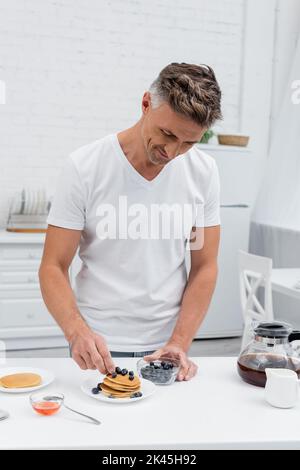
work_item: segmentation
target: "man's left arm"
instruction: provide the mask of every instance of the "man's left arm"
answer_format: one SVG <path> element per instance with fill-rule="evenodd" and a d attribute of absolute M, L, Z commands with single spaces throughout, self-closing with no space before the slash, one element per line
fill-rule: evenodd
<path fill-rule="evenodd" d="M 147 360 L 153 360 L 162 356 L 175 354 L 180 357 L 181 367 L 177 379 L 180 380 L 189 380 L 197 373 L 197 366 L 187 358 L 187 353 L 196 333 L 200 326 L 207 312 L 215 287 L 217 278 L 218 270 L 217 260 L 220 236 L 220 225 L 211 227 L 196 228 L 196 231 L 202 231 L 203 245 L 202 249 L 191 250 L 191 267 L 186 287 L 182 299 L 180 313 L 171 337 L 166 345 L 150 356 L 146 356 Z"/>

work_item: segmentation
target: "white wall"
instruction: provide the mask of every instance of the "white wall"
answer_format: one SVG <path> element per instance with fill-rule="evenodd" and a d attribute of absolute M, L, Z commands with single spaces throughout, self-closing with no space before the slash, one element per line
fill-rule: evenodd
<path fill-rule="evenodd" d="M 130 126 L 139 118 L 141 96 L 163 66 L 173 61 L 196 62 L 206 62 L 214 66 L 224 92 L 224 112 L 227 125 L 232 128 L 238 127 L 240 104 L 240 89 L 244 0 L 154 0 L 147 2 L 140 0 L 42 0 L 11 0 L 7 2 L 0 0 L 0 79 L 6 80 L 7 92 L 7 104 L 0 107 L 0 165 L 0 225 L 5 224 L 8 206 L 8 196 L 25 184 L 44 184 L 51 192 L 63 157 L 78 146 L 117 130 Z"/>
<path fill-rule="evenodd" d="M 280 110 L 283 98 L 289 84 L 290 72 L 297 43 L 300 33 L 300 0 L 278 0 L 277 3 L 276 13 L 275 40 L 273 74 L 273 89 L 272 98 L 271 121 L 271 130 L 274 131 L 274 127 L 276 124 L 276 119 Z M 294 77 L 295 80 L 300 78 L 300 77 Z M 272 138 L 272 132 L 270 136 Z"/>
<path fill-rule="evenodd" d="M 139 0 L 10 0 L 0 0 L 0 79 L 5 80 L 7 89 L 7 103 L 0 106 L 0 227 L 6 224 L 9 196 L 24 185 L 45 185 L 51 193 L 63 157 L 77 147 L 112 132 L 130 126 L 139 118 L 141 96 L 163 66 L 173 61 L 208 63 L 214 67 L 223 91 L 224 129 L 239 130 L 242 125 L 250 129 L 253 136 L 254 148 L 260 149 L 263 159 L 270 109 L 269 84 L 273 41 L 273 0 L 181 0 L 154 0 L 147 2 Z M 260 64 L 268 63 L 264 73 L 253 73 L 250 68 L 254 55 Z M 264 97 L 259 116 L 256 107 Z M 265 46 L 257 39 L 261 36 L 265 39 Z M 258 9 L 264 18 L 257 18 Z M 254 94 L 260 86 L 262 92 Z"/>

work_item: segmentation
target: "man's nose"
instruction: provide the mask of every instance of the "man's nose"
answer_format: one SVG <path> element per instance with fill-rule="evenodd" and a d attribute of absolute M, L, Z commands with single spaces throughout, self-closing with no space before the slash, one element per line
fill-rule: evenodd
<path fill-rule="evenodd" d="M 168 157 L 173 159 L 174 158 L 178 156 L 180 152 L 180 148 L 181 144 L 179 143 L 171 143 L 167 145 L 166 145 L 165 149 L 165 153 L 169 156 Z"/>

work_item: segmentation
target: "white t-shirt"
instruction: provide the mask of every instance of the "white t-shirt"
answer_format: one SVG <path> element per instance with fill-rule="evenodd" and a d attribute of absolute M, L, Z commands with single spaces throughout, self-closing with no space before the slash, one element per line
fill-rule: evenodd
<path fill-rule="evenodd" d="M 203 227 L 220 225 L 219 174 L 214 159 L 195 147 L 168 163 L 152 181 L 145 179 L 129 162 L 120 145 L 117 134 L 112 134 L 76 150 L 67 157 L 60 176 L 47 221 L 51 225 L 82 231 L 79 250 L 82 266 L 76 278 L 74 290 L 80 312 L 92 329 L 104 336 L 111 351 L 143 351 L 156 349 L 164 345 L 172 334 L 180 309 L 182 296 L 187 280 L 185 264 L 186 249 L 189 232 L 193 226 Z"/>

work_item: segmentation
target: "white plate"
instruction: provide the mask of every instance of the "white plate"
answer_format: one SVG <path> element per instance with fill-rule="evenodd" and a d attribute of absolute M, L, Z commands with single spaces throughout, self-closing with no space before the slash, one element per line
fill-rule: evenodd
<path fill-rule="evenodd" d="M 24 198 L 24 214 L 28 214 L 29 200 L 29 193 L 28 189 L 25 189 Z"/>
<path fill-rule="evenodd" d="M 38 192 L 36 188 L 34 191 L 34 203 L 33 214 L 36 215 L 38 214 Z"/>
<path fill-rule="evenodd" d="M 36 199 L 36 194 L 34 189 L 32 189 L 31 192 L 32 205 L 31 206 L 31 215 L 35 215 Z"/>
<path fill-rule="evenodd" d="M 29 214 L 33 215 L 31 214 L 33 214 L 34 198 L 34 192 L 31 188 L 29 191 L 30 195 L 30 199 Z"/>
<path fill-rule="evenodd" d="M 45 199 L 44 191 L 41 187 L 40 192 L 40 206 L 39 213 L 42 214 L 44 213 L 44 209 Z"/>
<path fill-rule="evenodd" d="M 34 215 L 36 214 L 36 191 L 34 188 L 32 191 L 32 201 L 31 214 Z"/>
<path fill-rule="evenodd" d="M 27 206 L 27 214 L 30 214 L 31 208 L 31 191 L 29 188 L 27 191 L 27 199 L 28 197 Z"/>
<path fill-rule="evenodd" d="M 37 209 L 37 213 L 38 215 L 41 214 L 42 210 L 41 212 L 41 189 L 38 189 L 37 192 L 37 202 L 38 200 Z"/>
<path fill-rule="evenodd" d="M 28 367 L 9 367 L 5 368 L 0 368 L 0 378 L 4 376 L 19 373 L 32 373 L 40 375 L 42 379 L 42 383 L 38 386 L 22 388 L 7 388 L 0 386 L 0 392 L 11 393 L 21 393 L 35 391 L 44 387 L 50 384 L 54 379 L 54 374 L 48 370 L 36 368 Z"/>
<path fill-rule="evenodd" d="M 37 206 L 37 214 L 40 215 L 41 213 L 41 189 L 38 189 L 37 192 L 38 205 Z"/>
<path fill-rule="evenodd" d="M 15 200 L 15 206 L 14 208 L 15 212 L 13 213 L 17 214 L 21 214 L 22 204 L 22 193 L 23 192 L 19 191 L 16 193 Z"/>
<path fill-rule="evenodd" d="M 97 384 L 103 380 L 104 376 L 101 379 L 101 375 L 97 383 L 92 379 L 87 380 L 82 384 L 81 389 L 85 394 L 99 401 L 116 404 L 120 404 L 131 403 L 139 401 L 144 399 L 152 395 L 156 390 L 156 385 L 149 380 L 141 379 L 141 392 L 144 394 L 140 397 L 134 398 L 110 398 L 103 394 L 104 393 L 99 392 L 99 394 L 93 394 L 91 390 L 97 386 Z"/>
<path fill-rule="evenodd" d="M 44 188 L 43 192 L 44 202 L 44 208 L 43 213 L 46 214 L 47 214 L 47 210 L 48 202 L 46 190 Z"/>
<path fill-rule="evenodd" d="M 16 214 L 18 213 L 19 203 L 20 202 L 18 198 L 18 193 L 16 192 L 13 197 L 12 199 L 11 208 L 11 214 Z"/>
<path fill-rule="evenodd" d="M 23 188 L 20 193 L 21 197 L 21 207 L 20 214 L 25 214 L 25 188 Z"/>
<path fill-rule="evenodd" d="M 29 188 L 27 192 L 28 199 L 27 210 L 27 214 L 31 214 L 32 200 L 32 192 L 30 188 Z"/>

